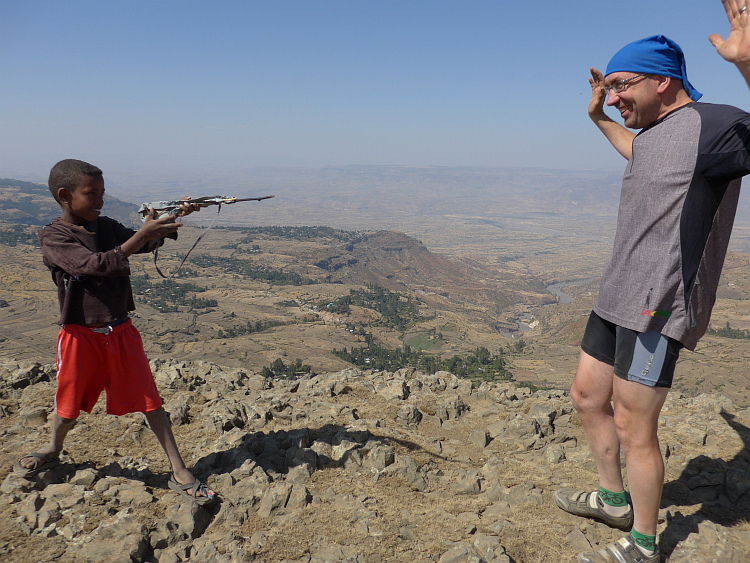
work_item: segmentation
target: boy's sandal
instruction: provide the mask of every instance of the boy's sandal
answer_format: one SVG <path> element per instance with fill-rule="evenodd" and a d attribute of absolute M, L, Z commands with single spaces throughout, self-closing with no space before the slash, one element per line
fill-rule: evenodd
<path fill-rule="evenodd" d="M 33 452 L 24 456 L 16 462 L 13 468 L 14 473 L 19 475 L 24 478 L 28 478 L 32 477 L 42 470 L 56 464 L 59 460 L 59 455 L 38 453 L 39 452 Z M 32 458 L 34 462 L 32 467 L 28 468 L 23 466 L 20 462 L 28 458 Z"/>
<path fill-rule="evenodd" d="M 199 505 L 204 505 L 214 500 L 215 494 L 209 492 L 207 485 L 196 478 L 192 483 L 186 484 L 182 484 L 177 482 L 173 474 L 168 481 L 168 487 L 179 494 L 183 497 Z M 201 496 L 198 496 L 199 492 Z"/>
<path fill-rule="evenodd" d="M 622 516 L 612 516 L 605 512 L 603 505 L 596 492 L 583 492 L 572 489 L 562 489 L 554 492 L 554 498 L 555 502 L 562 510 L 575 515 L 593 518 L 606 524 L 624 531 L 631 531 L 634 517 L 632 507 L 630 507 L 627 513 Z"/>
<path fill-rule="evenodd" d="M 644 555 L 636 545 L 633 540 L 632 536 L 628 535 L 596 552 L 592 552 L 582 553 L 578 555 L 578 563 L 660 563 L 660 553 L 658 549 L 650 556 Z"/>

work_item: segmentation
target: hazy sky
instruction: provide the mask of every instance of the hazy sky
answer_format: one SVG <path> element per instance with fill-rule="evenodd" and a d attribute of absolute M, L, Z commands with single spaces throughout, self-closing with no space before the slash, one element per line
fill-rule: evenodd
<path fill-rule="evenodd" d="M 734 67 L 722 61 L 706 38 L 711 33 L 728 34 L 728 24 L 720 0 L 537 1 L 419 0 L 118 1 L 0 0 L 0 176 L 45 181 L 50 166 L 62 158 L 81 158 L 107 169 L 206 171 L 261 166 L 321 166 L 351 164 L 526 166 L 550 168 L 620 170 L 625 165 L 586 117 L 589 94 L 588 66 L 605 67 L 611 55 L 627 42 L 660 32 L 679 42 L 687 54 L 689 79 L 707 100 L 750 108 L 747 88 Z"/>

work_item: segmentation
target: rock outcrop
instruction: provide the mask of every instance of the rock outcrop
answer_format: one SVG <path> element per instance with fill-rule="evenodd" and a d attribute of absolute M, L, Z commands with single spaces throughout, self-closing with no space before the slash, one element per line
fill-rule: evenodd
<path fill-rule="evenodd" d="M 393 373 L 348 370 L 291 381 L 267 380 L 254 373 L 198 362 L 156 361 L 151 364 L 184 457 L 222 498 L 209 507 L 194 506 L 167 488 L 169 465 L 141 415 L 107 416 L 103 400 L 71 430 L 60 462 L 27 480 L 10 471 L 15 460 L 48 440 L 55 375 L 52 365 L 0 363 L 0 558 L 4 561 L 109 561 L 210 562 L 261 561 L 316 562 L 437 561 L 442 563 L 574 561 L 576 552 L 613 541 L 621 534 L 604 525 L 568 515 L 555 507 L 551 494 L 560 487 L 595 488 L 597 475 L 579 422 L 565 391 L 532 390 L 509 383 L 484 383 L 478 388 L 446 371 L 428 375 L 404 368 Z M 750 562 L 750 409 L 735 409 L 729 400 L 718 394 L 685 397 L 673 392 L 667 400 L 659 426 L 667 473 L 659 525 L 662 559 L 673 563 Z"/>

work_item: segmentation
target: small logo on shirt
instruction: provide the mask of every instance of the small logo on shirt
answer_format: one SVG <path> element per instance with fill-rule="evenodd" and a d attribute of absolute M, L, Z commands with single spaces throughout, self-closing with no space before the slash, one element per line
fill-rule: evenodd
<path fill-rule="evenodd" d="M 643 308 L 641 314 L 642 316 L 661 317 L 668 318 L 671 316 L 671 312 L 667 311 L 662 311 L 656 310 L 652 311 L 646 308 Z"/>

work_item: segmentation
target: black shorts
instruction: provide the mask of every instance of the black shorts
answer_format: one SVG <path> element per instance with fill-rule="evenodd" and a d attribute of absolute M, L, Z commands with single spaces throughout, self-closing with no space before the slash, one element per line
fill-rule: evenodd
<path fill-rule="evenodd" d="M 581 345 L 583 351 L 596 359 L 614 367 L 614 374 L 623 379 L 654 387 L 671 387 L 676 363 L 683 345 L 679 342 L 654 331 L 640 333 L 617 325 L 601 318 L 592 311 L 587 324 Z"/>

